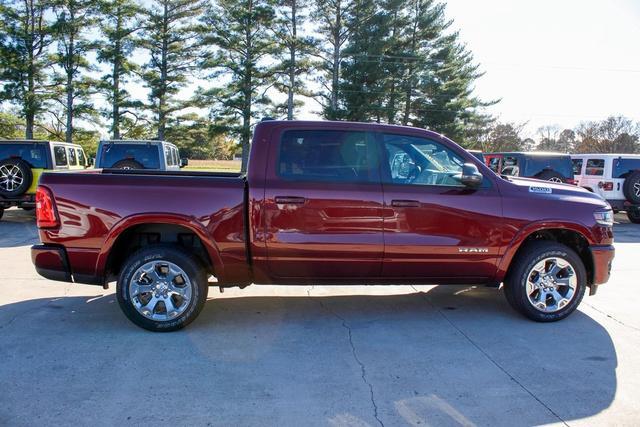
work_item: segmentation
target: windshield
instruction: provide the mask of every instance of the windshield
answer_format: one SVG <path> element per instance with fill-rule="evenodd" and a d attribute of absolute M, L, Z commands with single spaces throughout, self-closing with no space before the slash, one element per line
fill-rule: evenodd
<path fill-rule="evenodd" d="M 160 155 L 157 145 L 145 144 L 105 144 L 102 149 L 102 155 L 99 167 L 106 168 L 110 168 L 120 161 L 125 160 L 133 160 L 141 164 L 144 168 L 153 169 L 160 169 Z"/>
<path fill-rule="evenodd" d="M 47 160 L 44 147 L 42 144 L 36 144 L 24 143 L 10 144 L 0 143 L 0 159 L 17 158 L 21 158 L 35 168 L 47 168 Z"/>

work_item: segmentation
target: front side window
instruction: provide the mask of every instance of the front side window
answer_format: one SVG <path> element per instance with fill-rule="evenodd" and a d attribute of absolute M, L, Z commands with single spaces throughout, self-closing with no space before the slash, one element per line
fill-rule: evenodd
<path fill-rule="evenodd" d="M 71 166 L 75 166 L 78 164 L 77 159 L 76 152 L 74 148 L 67 148 L 68 154 L 69 163 Z"/>
<path fill-rule="evenodd" d="M 574 175 L 582 175 L 582 173 L 583 159 L 572 159 L 572 166 Z"/>
<path fill-rule="evenodd" d="M 368 141 L 366 132 L 346 131 L 291 130 L 284 133 L 281 141 L 278 165 L 278 174 L 285 179 L 342 182 L 377 182 L 377 166 L 375 146 Z"/>
<path fill-rule="evenodd" d="M 464 160 L 452 151 L 440 143 L 426 139 L 401 135 L 385 134 L 383 138 L 385 152 L 389 169 L 388 173 L 383 174 L 385 182 L 396 184 L 456 186 L 461 186 L 460 181 L 456 178 L 462 171 Z"/>
<path fill-rule="evenodd" d="M 55 165 L 58 166 L 68 166 L 67 155 L 66 150 L 64 146 L 54 146 L 54 155 Z"/>
<path fill-rule="evenodd" d="M 595 176 L 602 176 L 604 173 L 604 167 L 605 163 L 604 159 L 588 159 L 587 161 L 585 173 L 586 175 Z"/>

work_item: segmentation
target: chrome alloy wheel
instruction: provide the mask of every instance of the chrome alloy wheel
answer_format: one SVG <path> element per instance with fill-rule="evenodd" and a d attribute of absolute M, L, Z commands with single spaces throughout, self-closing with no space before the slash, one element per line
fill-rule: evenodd
<path fill-rule="evenodd" d="M 129 294 L 132 304 L 138 312 L 147 318 L 157 321 L 168 321 L 181 315 L 188 307 L 192 297 L 192 288 L 191 283 L 185 271 L 173 263 L 161 260 L 154 260 L 143 265 L 136 270 L 129 283 Z"/>
<path fill-rule="evenodd" d="M 9 192 L 13 192 L 23 183 L 24 179 L 22 172 L 16 165 L 6 165 L 0 166 L 0 189 Z"/>
<path fill-rule="evenodd" d="M 634 192 L 636 197 L 640 197 L 640 182 L 636 182 L 634 185 Z"/>
<path fill-rule="evenodd" d="M 578 284 L 576 273 L 573 267 L 567 260 L 556 257 L 550 257 L 542 260 L 535 264 L 527 276 L 526 291 L 529 303 L 536 309 L 545 313 L 554 313 L 560 310 L 571 302 L 575 296 Z"/>
<path fill-rule="evenodd" d="M 557 177 L 552 177 L 547 181 L 559 183 L 563 183 L 562 179 Z"/>

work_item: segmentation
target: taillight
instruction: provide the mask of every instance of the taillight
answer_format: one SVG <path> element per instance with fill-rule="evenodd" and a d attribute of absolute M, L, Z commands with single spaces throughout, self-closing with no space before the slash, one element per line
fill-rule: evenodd
<path fill-rule="evenodd" d="M 43 187 L 38 187 L 36 193 L 36 220 L 38 228 L 54 228 L 59 226 L 59 221 L 56 206 L 50 191 Z"/>
<path fill-rule="evenodd" d="M 599 182 L 599 187 L 603 189 L 605 191 L 613 191 L 614 185 L 614 183 L 612 182 Z"/>

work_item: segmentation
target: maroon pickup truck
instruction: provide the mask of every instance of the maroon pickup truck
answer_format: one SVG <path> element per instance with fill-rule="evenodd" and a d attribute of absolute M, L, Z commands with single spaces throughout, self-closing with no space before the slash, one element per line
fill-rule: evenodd
<path fill-rule="evenodd" d="M 503 285 L 508 302 L 519 312 L 536 321 L 562 320 L 576 309 L 588 286 L 591 293 L 608 280 L 613 257 L 612 210 L 599 196 L 574 186 L 496 175 L 470 153 L 439 134 L 415 128 L 360 123 L 330 122 L 264 121 L 255 128 L 247 176 L 220 173 L 125 170 L 98 170 L 75 173 L 44 173 L 37 192 L 37 218 L 42 244 L 32 247 L 32 259 L 39 274 L 52 280 L 101 285 L 117 280 L 117 299 L 126 316 L 139 326 L 160 332 L 182 328 L 197 316 L 206 301 L 208 286 L 232 287 L 253 284 L 365 284 L 382 283 Z"/>

